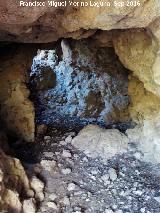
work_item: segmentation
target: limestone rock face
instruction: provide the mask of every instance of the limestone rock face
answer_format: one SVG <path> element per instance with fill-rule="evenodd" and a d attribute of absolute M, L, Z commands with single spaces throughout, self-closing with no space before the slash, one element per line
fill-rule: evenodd
<path fill-rule="evenodd" d="M 4 52 L 1 58 L 0 71 L 0 105 L 1 107 L 0 112 L 1 120 L 3 121 L 4 125 L 9 132 L 27 141 L 34 141 L 34 131 L 35 127 L 34 120 L 34 108 L 32 103 L 28 100 L 29 95 L 29 91 L 26 86 L 27 81 L 28 77 L 27 70 L 31 66 L 32 58 L 32 54 L 25 48 L 22 49 L 18 48 L 15 52 L 11 48 L 6 50 L 6 55 Z"/>
<path fill-rule="evenodd" d="M 117 54 L 123 65 L 131 71 L 129 79 L 129 83 L 128 92 L 129 93 L 131 102 L 130 101 L 129 111 L 132 119 L 141 125 L 132 130 L 128 131 L 129 139 L 133 142 L 137 142 L 137 145 L 144 155 L 144 160 L 154 163 L 160 163 L 160 147 L 159 134 L 160 130 L 159 126 L 160 120 L 160 85 L 159 81 L 160 71 L 159 67 L 160 63 L 159 50 L 160 52 L 160 41 L 159 19 L 152 23 L 147 30 L 129 30 L 114 34 L 113 39 L 113 45 Z"/>
<path fill-rule="evenodd" d="M 44 0 L 47 6 L 43 7 L 20 7 L 19 1 L 15 0 L 9 0 L 5 1 L 0 1 L 0 40 L 18 41 L 27 42 L 47 42 L 54 41 L 61 37 L 69 37 L 78 38 L 87 37 L 91 34 L 94 33 L 94 29 L 110 30 L 113 29 L 140 28 L 146 27 L 157 18 L 160 14 L 160 5 L 159 0 L 140 0 L 140 6 L 135 7 L 131 6 L 117 7 L 114 6 L 113 1 L 110 0 L 111 6 L 109 7 L 92 7 L 91 5 L 86 7 L 77 7 L 69 6 L 69 0 L 66 7 L 48 7 L 47 0 Z M 127 3 L 127 0 L 122 1 L 124 2 Z M 90 2 L 89 0 L 85 2 Z M 100 2 L 100 0 L 95 2 Z"/>
<path fill-rule="evenodd" d="M 136 78 L 132 76 L 130 76 L 129 81 L 129 85 L 128 90 L 131 100 L 129 108 L 129 111 L 131 116 L 137 123 L 142 124 L 144 120 L 151 120 L 157 117 L 160 113 L 160 97 L 158 97 L 145 89 L 143 83 L 141 82 Z"/>
<path fill-rule="evenodd" d="M 94 158 L 100 157 L 105 161 L 114 156 L 117 154 L 120 154 L 126 151 L 128 146 L 128 138 L 122 133 L 115 129 L 103 129 L 95 125 L 89 125 L 80 131 L 80 132 L 72 141 L 72 145 L 82 151 L 88 156 Z"/>
<path fill-rule="evenodd" d="M 36 212 L 36 206 L 37 202 L 39 202 L 35 194 L 34 188 L 37 187 L 36 190 L 38 190 L 37 183 L 32 181 L 31 178 L 32 175 L 28 176 L 21 163 L 17 158 L 12 157 L 13 151 L 9 149 L 7 137 L 4 133 L 5 132 L 0 132 L 0 212 L 14 212 L 18 213 L 25 212 Z M 41 181 L 37 178 L 36 180 L 41 183 Z"/>
<path fill-rule="evenodd" d="M 158 139 L 160 106 L 160 41 L 160 0 L 140 0 L 140 6 L 134 7 L 115 7 L 112 0 L 111 7 L 77 7 L 69 6 L 69 0 L 66 7 L 47 7 L 48 0 L 44 0 L 47 5 L 44 7 L 20 7 L 18 0 L 0 1 L 0 41 L 13 41 L 33 43 L 44 43 L 56 41 L 60 38 L 64 38 L 71 37 L 75 39 L 87 38 L 93 35 L 94 44 L 98 50 L 102 47 L 109 47 L 113 46 L 117 55 L 124 66 L 131 71 L 128 90 L 130 96 L 131 102 L 128 110 L 132 119 L 141 125 L 141 130 L 142 137 L 140 136 L 142 144 L 146 143 L 146 147 L 153 142 L 157 147 L 159 143 Z M 50 80 L 48 82 L 48 75 L 38 78 L 45 73 L 41 69 L 37 76 L 37 89 L 40 90 L 61 87 L 60 94 L 65 91 L 67 95 L 67 101 L 61 95 L 60 100 L 57 99 L 55 110 L 63 103 L 62 111 L 73 115 L 89 115 L 100 116 L 103 111 L 107 119 L 117 122 L 127 114 L 119 114 L 119 109 L 110 111 L 113 105 L 115 109 L 122 104 L 120 108 L 126 107 L 127 103 L 121 94 L 125 92 L 115 94 L 116 89 L 107 88 L 107 96 L 110 91 L 111 99 L 121 97 L 116 104 L 107 105 L 105 90 L 106 84 L 102 86 L 99 75 L 93 75 L 95 54 L 95 48 L 93 52 L 93 58 L 89 56 L 92 51 L 93 49 L 89 52 L 86 44 L 84 49 L 79 46 L 70 47 L 64 42 L 61 43 L 63 55 L 60 61 L 55 58 L 52 63 L 54 71 L 63 75 L 56 77 L 48 70 Z M 1 117 L 8 130 L 16 134 L 20 137 L 28 141 L 33 141 L 34 137 L 34 109 L 32 103 L 28 100 L 29 94 L 26 86 L 27 78 L 26 71 L 30 65 L 28 65 L 26 53 L 26 49 L 24 48 L 6 59 L 1 57 L 0 72 L 0 93 Z M 51 92 L 42 95 L 43 102 L 46 94 L 46 105 L 52 103 L 53 107 L 55 103 L 53 98 L 56 95 Z M 62 84 L 57 87 L 57 79 L 61 82 L 61 77 L 65 78 L 68 90 L 65 90 Z M 119 80 L 118 73 L 114 74 L 113 66 L 111 76 L 116 79 L 115 85 L 124 82 Z M 103 69 L 105 55 L 96 59 Z M 88 72 L 87 62 L 90 64 L 91 77 L 92 81 L 90 81 Z M 85 96 L 84 88 L 80 88 L 81 85 L 87 85 L 87 95 Z M 74 82 L 72 77 L 78 73 L 81 75 Z M 94 84 L 94 91 L 90 90 L 90 82 Z M 99 111 L 94 107 L 97 103 L 101 106 Z M 103 83 L 106 75 L 101 68 L 103 75 Z M 87 77 L 84 79 L 83 69 L 85 70 Z M 76 105 L 78 100 L 80 109 L 78 107 L 78 114 Z M 82 96 L 77 98 L 75 91 Z M 106 31 L 101 33 L 96 29 Z M 90 57 L 89 62 L 85 58 Z M 148 128 L 151 130 L 146 134 Z M 74 107 L 69 107 L 72 103 Z M 104 104 L 106 112 L 104 112 Z M 155 159 L 159 159 L 156 155 Z M 128 1 L 124 0 L 125 4 Z M 69 74 L 66 74 L 66 69 Z M 153 158 L 150 155 L 149 159 Z M 111 30 L 109 33 L 105 32 Z M 104 97 L 99 98 L 100 95 Z M 89 0 L 85 1 L 89 3 Z"/>
<path fill-rule="evenodd" d="M 129 131 L 129 140 L 133 142 L 137 142 L 137 145 L 144 154 L 144 160 L 149 161 L 153 163 L 159 163 L 160 161 L 159 153 L 160 145 L 159 139 L 160 107 L 160 96 L 159 75 L 160 71 L 159 66 L 160 61 L 159 54 L 160 33 L 159 26 L 159 18 L 154 23 L 150 24 L 148 28 L 144 30 L 140 29 L 132 29 L 121 31 L 116 30 L 108 32 L 99 32 L 94 35 L 93 38 L 98 46 L 114 46 L 116 52 L 120 60 L 125 67 L 131 71 L 129 76 L 128 89 L 128 94 L 130 97 L 130 104 L 128 109 L 132 120 L 139 124 L 135 129 Z"/>
<path fill-rule="evenodd" d="M 128 93 L 128 74 L 126 69 L 122 66 L 114 52 L 114 48 L 95 48 L 90 38 L 85 40 L 78 41 L 68 40 L 63 40 L 61 44 L 62 50 L 62 55 L 58 58 L 56 49 L 48 51 L 41 51 L 34 59 L 31 75 L 31 84 L 37 89 L 36 94 L 39 104 L 37 105 L 37 109 L 43 108 L 43 115 L 41 114 L 44 120 L 53 122 L 56 120 L 52 116 L 56 114 L 62 117 L 74 117 L 91 121 L 101 121 L 107 124 L 119 122 L 124 122 L 129 120 L 128 111 L 129 100 Z M 44 80 L 49 86 L 51 81 L 52 83 L 56 82 L 56 85 L 51 85 L 53 86 L 42 90 L 40 81 Z M 47 75 L 47 80 L 44 74 L 49 68 L 50 66 L 51 74 Z M 55 75 L 56 81 L 52 80 Z M 60 120 L 60 124 L 62 124 Z"/>
<path fill-rule="evenodd" d="M 114 40 L 114 44 L 115 50 L 120 59 L 124 66 L 132 71 L 134 76 L 138 76 L 139 80 L 143 82 L 145 88 L 158 96 L 159 96 L 160 92 L 160 86 L 158 82 L 158 63 L 159 47 L 157 41 L 152 34 L 148 32 L 145 30 L 128 30 L 124 32 L 122 32 L 117 36 L 116 36 Z"/>
<path fill-rule="evenodd" d="M 0 188 L 1 186 L 0 195 L 0 212 L 11 212 L 9 211 L 16 212 L 21 212 L 22 205 L 20 199 L 21 193 L 23 193 L 24 197 L 30 195 L 28 194 L 30 190 L 29 181 L 27 176 L 19 160 L 10 156 L 5 154 L 0 145 Z M 3 135 L 1 133 L 0 136 L 0 142 L 1 146 L 3 143 L 3 149 L 5 143 L 7 147 L 7 142 Z"/>
<path fill-rule="evenodd" d="M 160 64 L 160 29 L 159 25 L 160 21 L 160 18 L 157 18 L 153 23 L 149 25 L 149 30 L 151 31 L 153 40 L 155 41 L 156 45 L 157 46 L 153 48 L 157 51 L 155 51 L 155 59 L 153 64 L 152 67 L 153 80 L 156 84 L 156 85 L 160 86 L 160 68 L 159 70 Z"/>
<path fill-rule="evenodd" d="M 133 129 L 127 130 L 127 134 L 130 141 L 130 142 L 135 143 L 137 147 L 143 154 L 143 160 L 147 162 L 150 162 L 155 164 L 159 164 L 160 162 L 160 125 L 159 123 L 160 119 L 160 115 L 155 116 L 157 117 L 152 117 L 152 119 L 147 119 L 143 121 L 143 125 L 139 125 L 137 126 Z"/>
<path fill-rule="evenodd" d="M 144 158 L 142 158 L 146 161 L 154 163 L 160 163 L 160 134 L 159 136 L 160 130 L 160 97 L 158 97 L 145 89 L 143 83 L 141 82 L 136 78 L 132 76 L 130 76 L 129 83 L 129 89 L 128 89 L 131 100 L 129 108 L 130 116 L 131 114 L 132 119 L 136 121 L 139 125 L 137 126 L 133 129 L 127 130 L 127 133 L 130 141 L 136 143 L 137 146 L 143 154 Z"/>

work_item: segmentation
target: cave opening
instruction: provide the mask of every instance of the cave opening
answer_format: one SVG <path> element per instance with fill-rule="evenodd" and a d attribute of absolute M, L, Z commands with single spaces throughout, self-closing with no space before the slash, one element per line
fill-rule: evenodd
<path fill-rule="evenodd" d="M 0 0 L 0 7 L 0 212 L 35 213 L 160 213 L 160 4 L 158 0 L 123 0 L 123 5 L 114 1 L 108 6 L 102 5 L 100 0 L 96 2 L 76 0 L 79 2 L 67 0 L 65 8 L 59 4 L 51 5 L 47 0 L 43 0 L 46 4 L 42 7 L 21 7 L 18 0 Z"/>
<path fill-rule="evenodd" d="M 114 38 L 107 37 L 108 33 L 101 31 L 93 37 L 77 40 L 65 38 L 51 44 L 37 44 L 33 45 L 13 43 L 2 44 L 0 50 L 2 52 L 0 70 L 0 107 L 1 121 L 0 144 L 5 153 L 1 152 L 1 161 L 6 160 L 6 168 L 11 165 L 16 165 L 21 171 L 23 178 L 19 179 L 22 186 L 25 178 L 27 191 L 19 189 L 18 194 L 22 202 L 27 201 L 42 212 L 53 212 L 54 207 L 57 212 L 85 212 L 89 209 L 93 212 L 105 212 L 107 204 L 111 198 L 107 196 L 111 185 L 118 198 L 123 201 L 119 195 L 126 185 L 129 190 L 135 182 L 139 181 L 139 189 L 143 188 L 147 193 L 146 176 L 148 171 L 155 171 L 155 167 L 145 164 L 142 160 L 144 156 L 151 159 L 154 154 L 156 163 L 159 158 L 155 149 L 157 144 L 158 116 L 153 122 L 150 118 L 150 113 L 158 115 L 156 110 L 159 106 L 159 101 L 155 95 L 145 89 L 141 74 L 133 75 L 134 68 L 146 63 L 137 60 L 137 53 L 146 57 L 153 43 L 145 32 L 133 30 L 132 41 L 137 45 L 125 45 L 126 40 L 130 43 L 126 31 L 122 32 L 122 37 L 119 33 L 113 46 Z M 148 183 L 154 190 L 154 197 L 159 190 L 159 186 L 154 184 L 154 176 L 147 176 Z M 138 35 L 147 47 L 144 54 L 135 35 Z M 135 199 L 133 192 L 136 213 L 139 211 L 136 204 L 141 205 L 138 195 Z M 10 190 L 15 189 L 11 179 L 11 186 L 6 181 L 5 186 Z M 148 139 L 144 133 L 147 129 L 151 135 Z M 3 167 L 6 177 L 12 166 L 7 170 Z M 118 200 L 119 208 L 125 210 Z M 121 181 L 123 189 L 118 191 Z M 111 195 L 112 202 L 114 207 L 114 196 Z M 139 173 L 141 175 L 145 179 L 139 179 Z M 100 206 L 101 198 L 105 200 Z M 130 181 L 130 174 L 134 177 Z M 142 126 L 136 123 L 142 122 Z M 144 155 L 143 150 L 147 151 Z"/>
<path fill-rule="evenodd" d="M 27 45 L 21 49 L 21 45 L 6 43 L 2 47 L 4 61 L 9 58 L 12 65 L 12 69 L 16 68 L 15 61 L 21 64 L 16 74 L 12 76 L 12 70 L 5 71 L 5 73 L 1 72 L 1 78 L 5 78 L 9 83 L 7 88 L 4 87 L 1 92 L 1 102 L 4 101 L 7 107 L 5 108 L 1 105 L 2 120 L 7 131 L 11 147 L 15 150 L 16 156 L 24 162 L 32 163 L 40 161 L 43 150 L 50 149 L 51 144 L 42 144 L 44 132 L 52 137 L 54 134 L 59 135 L 67 134 L 67 132 L 75 132 L 76 136 L 85 126 L 92 124 L 97 125 L 105 129 L 117 129 L 124 133 L 127 129 L 135 127 L 135 125 L 130 116 L 128 109 L 130 102 L 130 98 L 128 92 L 128 78 L 130 71 L 123 66 L 115 52 L 114 48 L 111 44 L 102 46 L 91 37 L 88 38 L 79 40 L 69 39 L 62 39 L 53 44 Z M 33 131 L 33 122 L 35 122 L 36 130 L 36 143 L 30 143 L 24 141 L 30 141 L 34 133 L 29 133 L 29 137 L 27 132 Z M 26 69 L 24 65 L 28 60 L 26 56 L 29 52 L 30 64 Z M 5 90 L 8 90 L 11 98 L 5 100 Z M 27 103 L 26 100 L 27 96 L 33 104 Z M 9 65 L 4 63 L 5 70 Z M 17 111 L 17 120 L 14 119 Z M 33 115 L 33 109 L 35 112 L 35 118 Z M 46 125 L 48 130 L 45 132 Z M 10 55 L 8 58 L 8 51 Z M 24 52 L 25 57 L 22 56 Z"/>
<path fill-rule="evenodd" d="M 44 150 L 50 150 L 53 143 L 57 143 L 60 138 L 65 135 L 74 132 L 76 136 L 84 127 L 90 124 L 97 125 L 104 129 L 117 129 L 124 134 L 127 129 L 133 128 L 135 125 L 130 116 L 128 108 L 130 104 L 130 98 L 128 92 L 128 78 L 130 71 L 123 66 L 115 52 L 113 45 L 100 46 L 91 38 L 78 40 L 68 39 L 62 39 L 53 44 L 43 45 L 45 44 L 33 46 L 33 51 L 31 59 L 31 65 L 27 72 L 27 88 L 30 92 L 29 98 L 34 105 L 35 115 L 34 122 L 35 120 L 36 132 L 35 143 L 19 142 L 19 135 L 9 130 L 9 140 L 13 149 L 15 150 L 16 156 L 24 162 L 31 163 L 39 162 L 43 154 Z M 53 141 L 47 144 L 42 142 L 45 134 Z M 21 121 L 17 127 L 21 129 Z M 21 112 L 26 114 L 26 110 Z M 29 45 L 29 51 L 32 47 Z"/>
<path fill-rule="evenodd" d="M 78 131 L 88 124 L 96 124 L 106 128 L 117 128 L 121 131 L 124 132 L 133 125 L 128 110 L 130 99 L 128 93 L 128 76 L 129 72 L 121 63 L 116 55 L 113 47 L 100 47 L 95 44 L 91 38 L 79 40 L 67 39 L 63 39 L 57 42 L 52 49 L 39 49 L 36 56 L 34 58 L 31 68 L 29 86 L 30 84 L 31 98 L 35 104 L 36 116 L 36 120 L 37 124 L 44 124 L 53 126 L 57 128 L 65 129 L 69 128 Z"/>

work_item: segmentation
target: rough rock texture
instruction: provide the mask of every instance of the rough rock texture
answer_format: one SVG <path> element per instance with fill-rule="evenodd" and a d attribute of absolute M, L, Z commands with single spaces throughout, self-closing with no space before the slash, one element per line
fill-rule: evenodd
<path fill-rule="evenodd" d="M 141 82 L 136 78 L 132 76 L 131 75 L 129 82 L 129 93 L 131 97 L 131 103 L 129 107 L 129 110 L 132 118 L 139 124 L 135 129 L 126 131 L 131 142 L 135 142 L 144 155 L 144 159 L 145 161 L 149 161 L 153 163 L 160 163 L 160 127 L 159 122 L 160 124 L 160 98 L 153 94 L 153 93 L 146 91 L 142 82 Z"/>
<path fill-rule="evenodd" d="M 159 151 L 160 147 L 159 134 L 160 129 L 159 125 L 160 121 L 160 99 L 159 72 L 160 74 L 159 63 L 160 60 L 159 55 L 159 45 L 160 35 L 158 26 L 159 20 L 156 20 L 150 27 L 150 31 L 146 30 L 135 30 L 123 31 L 118 35 L 116 34 L 113 39 L 113 43 L 115 50 L 124 66 L 132 71 L 132 73 L 129 78 L 129 87 L 128 92 L 131 99 L 131 103 L 129 107 L 129 111 L 132 119 L 140 124 L 140 131 L 136 131 L 137 127 L 134 131 L 135 134 L 132 137 L 133 130 L 130 136 L 131 141 L 139 141 L 138 145 L 140 149 L 144 154 L 144 158 L 146 161 L 150 161 L 154 163 L 159 163 L 160 161 Z"/>
<path fill-rule="evenodd" d="M 45 194 L 45 198 L 42 204 L 39 212 L 54 213 L 52 212 L 61 213 L 61 212 L 68 213 L 96 213 L 94 212 L 103 213 L 160 213 L 160 198 L 159 194 L 160 188 L 160 165 L 152 165 L 142 161 L 142 154 L 137 150 L 135 146 L 129 147 L 128 151 L 122 154 L 116 155 L 105 161 L 100 158 L 93 158 L 95 150 L 90 144 L 90 157 L 87 156 L 83 151 L 79 150 L 72 145 L 72 139 L 76 134 L 73 129 L 65 131 L 61 129 L 52 128 L 49 128 L 44 137 L 42 149 L 42 160 L 40 163 L 43 169 L 39 171 L 41 175 L 47 184 L 44 190 Z M 34 165 L 32 164 L 33 169 L 37 171 L 38 164 Z M 79 147 L 85 142 L 80 140 L 76 142 L 79 143 Z M 94 130 L 99 129 L 99 127 L 94 126 Z M 103 146 L 107 145 L 107 141 Z M 90 141 L 91 144 L 95 141 Z"/>
<path fill-rule="evenodd" d="M 148 91 L 144 88 L 144 84 L 135 77 L 132 76 L 132 74 L 129 78 L 128 92 L 131 98 L 131 101 L 129 107 L 129 111 L 132 118 L 138 123 L 142 124 L 144 120 L 151 120 L 157 117 L 160 113 L 160 97 L 158 97 L 152 93 Z"/>
<path fill-rule="evenodd" d="M 87 44 L 69 46 L 66 42 L 62 42 L 63 59 L 56 59 L 57 55 L 52 55 L 52 62 L 46 70 L 40 68 L 48 63 L 49 59 L 44 58 L 35 77 L 36 91 L 43 90 L 42 100 L 46 97 L 46 103 L 53 106 L 55 111 L 59 110 L 67 114 L 82 116 L 105 117 L 105 121 L 118 122 L 127 117 L 129 112 L 132 119 L 139 124 L 136 128 L 127 131 L 128 138 L 117 130 L 103 130 L 89 125 L 84 129 L 73 139 L 72 144 L 92 157 L 100 157 L 106 160 L 117 154 L 124 152 L 127 148 L 128 142 L 134 143 L 143 154 L 143 160 L 155 163 L 160 163 L 160 71 L 160 0 L 140 0 L 140 7 L 107 7 L 103 8 L 81 7 L 51 8 L 47 7 L 35 8 L 18 6 L 19 0 L 0 1 L 0 40 L 4 41 L 37 42 L 47 43 L 63 37 L 71 37 L 76 39 L 85 38 L 94 35 L 94 47 L 90 50 Z M 24 47 L 13 52 L 9 49 L 6 53 L 2 52 L 5 57 L 1 57 L 0 72 L 0 113 L 1 119 L 9 132 L 12 132 L 26 141 L 34 141 L 34 109 L 32 103 L 28 100 L 29 92 L 26 85 L 28 79 L 26 70 L 30 67 L 31 50 Z M 43 189 L 45 185 L 34 176 L 31 183 L 34 193 L 31 189 L 28 178 L 19 160 L 8 155 L 9 148 L 5 141 L 5 135 L 0 134 L 0 197 L 0 212 L 15 212 L 35 212 L 35 205 L 34 192 L 39 202 L 44 199 Z M 148 187 L 146 195 L 140 201 L 139 197 L 140 206 L 145 199 L 145 205 L 148 206 L 148 194 L 159 203 L 159 198 L 154 183 L 158 181 L 151 180 L 147 186 L 146 181 L 149 173 L 144 173 L 142 182 L 139 170 L 136 176 L 136 163 L 128 164 L 130 160 L 122 158 L 116 165 L 121 165 L 116 172 L 114 167 L 108 171 L 111 180 L 118 181 L 119 177 L 125 175 L 129 178 L 125 183 L 130 191 L 130 188 L 136 196 L 142 195 L 141 183 Z M 101 47 L 109 47 L 113 46 L 123 65 L 132 72 L 129 79 L 129 87 L 123 75 L 113 66 L 109 74 L 104 72 L 106 56 L 109 52 L 109 48 L 97 56 L 95 51 L 101 51 Z M 58 165 L 52 161 L 52 167 L 54 163 L 64 176 L 72 172 L 72 168 L 66 168 L 62 170 L 62 160 Z M 131 169 L 124 170 L 124 175 L 116 176 L 123 165 L 123 160 Z M 132 177 L 139 180 L 139 191 L 129 183 Z M 67 189 L 70 193 L 76 189 L 75 183 L 67 183 Z M 95 35 L 96 29 L 107 30 L 119 29 L 108 33 L 104 32 Z M 144 208 L 139 209 L 134 205 L 129 208 L 136 212 L 145 212 Z M 63 152 L 63 157 L 72 159 L 73 152 Z M 56 203 L 48 202 L 47 206 L 53 209 L 57 208 Z M 95 72 L 95 58 L 100 66 L 98 72 Z M 131 101 L 128 111 L 128 95 L 126 91 L 127 85 Z M 89 183 L 89 178 L 85 178 L 88 185 L 94 190 L 95 185 Z M 118 192 L 113 191 L 116 198 L 122 192 L 118 188 Z M 43 92 L 53 87 L 55 92 Z M 105 173 L 103 175 L 102 181 L 108 181 Z M 61 158 L 61 153 L 56 152 L 57 159 Z M 52 187 L 60 188 L 50 181 Z M 68 98 L 63 100 L 62 93 Z M 125 207 L 126 200 L 120 207 Z M 75 162 L 68 161 L 69 166 Z M 118 183 L 119 187 L 122 182 L 123 178 Z M 76 80 L 73 80 L 73 75 L 76 75 Z M 103 86 L 104 78 L 107 82 Z M 64 203 L 70 202 L 68 198 Z M 106 171 L 104 166 L 101 171 Z M 94 179 L 99 181 L 99 176 Z M 57 72 L 63 75 L 57 76 Z M 120 89 L 123 84 L 124 90 Z M 57 99 L 56 94 L 61 98 Z M 140 28 L 134 30 L 130 28 Z M 84 161 L 88 160 L 85 156 Z M 122 189 L 127 188 L 123 185 Z M 100 80 L 103 75 L 103 81 Z M 131 177 L 130 171 L 133 173 Z"/>
<path fill-rule="evenodd" d="M 126 136 L 115 129 L 111 129 L 107 130 L 94 125 L 89 125 L 79 132 L 79 134 L 72 141 L 72 145 L 74 146 L 85 153 L 88 157 L 97 158 L 101 158 L 105 161 L 104 162 L 117 154 L 121 154 L 127 150 L 129 140 Z"/>
<path fill-rule="evenodd" d="M 143 149 L 151 150 L 158 151 L 159 141 L 159 119 L 160 69 L 159 70 L 160 62 L 160 4 L 159 0 L 140 0 L 140 6 L 134 7 L 116 7 L 112 5 L 111 7 L 73 7 L 71 6 L 54 8 L 44 7 L 19 7 L 19 1 L 14 0 L 0 1 L 0 41 L 42 42 L 44 43 L 58 40 L 63 37 L 70 37 L 78 39 L 88 37 L 95 34 L 97 29 L 108 30 L 119 29 L 114 32 L 112 31 L 105 38 L 106 33 L 99 35 L 94 37 L 95 43 L 102 47 L 107 46 L 113 46 L 123 65 L 132 72 L 129 83 L 129 94 L 131 98 L 131 103 L 129 110 L 132 119 L 142 125 L 141 129 Z M 9 130 L 28 141 L 34 140 L 34 116 L 33 107 L 31 103 L 28 99 L 29 94 L 25 83 L 27 78 L 25 73 L 28 66 L 26 62 L 25 49 L 23 49 L 23 53 L 19 52 L 16 56 L 5 59 L 1 58 L 0 73 L 0 93 L 1 115 L 3 121 Z M 65 92 L 69 95 L 67 101 L 67 108 L 62 107 L 62 111 L 73 115 L 77 113 L 77 108 L 69 105 L 73 100 L 77 101 L 72 92 L 76 89 L 78 94 L 82 94 L 82 100 L 86 100 L 85 104 L 80 102 L 80 115 L 85 114 L 87 110 L 91 115 L 103 114 L 104 101 L 98 101 L 101 110 L 97 114 L 97 109 L 93 107 L 100 95 L 99 91 L 99 84 L 95 83 L 99 79 L 92 74 L 94 82 L 93 85 L 98 88 L 98 93 L 88 93 L 86 97 L 84 92 L 75 86 L 70 90 Z M 61 65 L 66 68 L 72 69 L 70 65 L 71 61 L 77 63 L 78 67 L 69 74 L 79 71 L 79 66 L 83 67 L 81 62 L 88 63 L 80 57 L 80 61 L 73 60 L 71 51 L 67 48 L 65 43 L 62 43 L 63 59 L 59 62 L 59 66 Z M 48 72 L 52 81 L 48 83 L 47 75 L 44 80 L 39 78 L 39 89 L 47 89 L 43 82 L 47 83 L 47 88 L 53 87 L 57 88 L 55 82 L 55 75 L 52 75 L 49 68 Z M 110 120 L 118 122 L 121 118 L 120 112 L 114 109 L 106 120 Z M 117 104 L 123 103 L 121 107 L 127 106 L 126 101 L 124 105 L 123 97 Z M 107 108 L 107 114 L 111 110 L 114 103 Z M 72 78 L 66 82 L 70 88 L 69 84 L 72 83 Z M 159 156 L 158 154 L 153 159 L 158 162 Z M 110 94 L 113 98 L 115 90 L 113 90 Z M 87 105 L 87 101 L 92 103 L 91 107 Z M 100 92 L 104 94 L 104 87 Z M 54 101 L 50 96 L 52 105 Z M 53 65 L 56 71 L 57 65 Z M 146 148 L 150 146 L 152 142 L 152 148 Z M 73 82 L 79 86 L 77 81 Z M 98 63 L 103 63 L 100 59 Z M 105 101 L 105 107 L 108 106 Z M 84 81 L 85 85 L 89 85 Z M 122 117 L 124 119 L 125 112 Z M 148 159 L 152 159 L 151 155 Z M 125 4 L 128 1 L 124 0 Z"/>
<path fill-rule="evenodd" d="M 28 100 L 29 95 L 29 91 L 26 86 L 28 77 L 27 70 L 31 66 L 32 58 L 32 53 L 31 55 L 32 49 L 30 48 L 24 48 L 26 47 L 21 48 L 9 46 L 8 48 L 1 50 L 3 54 L 1 57 L 0 72 L 0 114 L 1 118 L 7 130 L 17 136 L 27 141 L 33 141 L 34 139 L 35 124 L 34 123 L 34 108 L 32 103 Z"/>
<path fill-rule="evenodd" d="M 159 96 L 160 92 L 160 87 L 158 81 L 158 74 L 159 73 L 155 74 L 155 69 L 159 70 L 157 66 L 159 64 L 155 64 L 158 56 L 158 44 L 156 39 L 146 30 L 129 30 L 122 32 L 114 39 L 114 44 L 115 50 L 120 59 L 124 66 L 132 71 L 134 76 L 138 76 L 139 80 L 143 82 L 145 88 L 158 96 Z"/>
<path fill-rule="evenodd" d="M 61 44 L 62 52 L 62 56 L 57 56 L 58 52 L 57 50 L 44 51 L 40 51 L 38 55 L 34 59 L 31 75 L 31 84 L 36 91 L 36 95 L 39 100 L 37 107 L 38 108 L 42 107 L 43 111 L 43 116 L 45 120 L 51 119 L 54 114 L 59 114 L 60 116 L 77 117 L 83 119 L 103 121 L 107 124 L 127 121 L 129 119 L 128 112 L 129 99 L 128 94 L 128 74 L 126 69 L 122 66 L 114 52 L 114 48 L 95 48 L 92 40 L 88 39 L 89 40 L 73 41 L 62 40 Z M 53 118 L 51 122 L 55 122 Z"/>
<path fill-rule="evenodd" d="M 67 7 L 47 7 L 47 0 L 43 0 L 46 2 L 46 7 L 19 7 L 19 1 L 15 0 L 9 0 L 5 1 L 0 1 L 0 40 L 20 41 L 31 42 L 45 42 L 54 41 L 61 37 L 71 37 L 78 38 L 87 36 L 95 32 L 91 30 L 97 29 L 108 30 L 114 29 L 139 28 L 146 27 L 157 18 L 160 14 L 160 5 L 159 0 L 140 0 L 140 6 L 135 7 L 133 6 L 115 7 L 112 1 L 108 1 L 112 5 L 109 7 L 77 7 L 69 6 L 69 1 L 67 1 Z M 125 4 L 127 3 L 127 0 L 124 0 Z M 89 3 L 89 0 L 85 1 Z M 100 2 L 100 0 L 95 2 Z"/>
<path fill-rule="evenodd" d="M 9 148 L 9 141 L 4 133 L 0 131 L 0 212 L 27 213 L 33 213 L 37 212 L 37 208 L 39 204 L 39 202 L 43 200 L 44 198 L 44 183 L 38 178 L 36 176 L 37 173 L 31 171 L 31 170 L 24 168 L 22 164 L 19 159 L 18 159 L 12 156 L 16 156 L 13 150 Z"/>
<path fill-rule="evenodd" d="M 160 47 L 160 29 L 159 25 L 160 21 L 160 18 L 157 18 L 153 23 L 149 25 L 149 30 L 151 31 L 152 35 L 152 40 L 154 40 L 156 44 L 155 51 L 155 58 L 154 62 L 152 66 L 153 79 L 155 83 L 159 86 L 160 84 L 160 72 L 159 68 L 160 62 L 160 53 L 159 55 Z M 154 42 L 153 43 L 154 45 Z"/>
<path fill-rule="evenodd" d="M 30 196 L 32 192 L 30 187 L 28 178 L 19 160 L 10 156 L 5 154 L 3 150 L 4 150 L 9 153 L 10 151 L 8 147 L 6 136 L 5 137 L 4 133 L 0 133 L 0 189 L 1 187 L 0 194 L 0 212 L 21 212 L 22 204 L 21 205 L 22 193 L 24 197 Z"/>
<path fill-rule="evenodd" d="M 154 164 L 159 164 L 160 162 L 160 126 L 159 124 L 160 116 L 158 115 L 159 116 L 151 120 L 144 120 L 143 125 L 136 126 L 134 129 L 127 130 L 127 134 L 130 141 L 131 142 L 135 144 L 136 144 L 137 148 L 143 153 L 143 157 L 142 159 L 147 162 L 150 162 Z"/>

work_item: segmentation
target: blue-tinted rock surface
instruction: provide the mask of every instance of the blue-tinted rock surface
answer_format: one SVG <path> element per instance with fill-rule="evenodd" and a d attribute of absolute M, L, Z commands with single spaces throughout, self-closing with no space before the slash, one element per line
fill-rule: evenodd
<path fill-rule="evenodd" d="M 31 73 L 31 84 L 36 91 L 36 95 L 38 100 L 38 108 L 41 109 L 41 118 L 52 123 L 52 116 L 58 115 L 62 118 L 70 117 L 71 118 L 75 117 L 82 120 L 104 122 L 107 124 L 128 121 L 128 113 L 127 108 L 129 103 L 128 90 L 128 74 L 126 69 L 122 66 L 114 52 L 113 48 L 106 47 L 104 48 L 98 48 L 94 46 L 93 42 L 86 40 L 75 41 L 71 40 L 62 40 L 61 44 L 58 49 L 50 50 L 39 50 L 37 56 L 34 58 Z"/>

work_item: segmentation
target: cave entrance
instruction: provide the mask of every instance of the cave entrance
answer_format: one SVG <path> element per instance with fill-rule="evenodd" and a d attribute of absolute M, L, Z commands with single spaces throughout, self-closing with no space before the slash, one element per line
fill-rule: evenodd
<path fill-rule="evenodd" d="M 71 39 L 67 39 L 57 42 L 54 48 L 47 50 L 44 49 L 38 50 L 37 55 L 34 57 L 30 75 L 30 81 L 32 97 L 35 104 L 36 112 L 36 120 L 38 124 L 49 124 L 56 127 L 73 128 L 80 128 L 90 123 L 92 123 L 111 128 L 112 126 L 117 127 L 120 129 L 127 129 L 130 122 L 128 110 L 129 101 L 128 90 L 128 71 L 120 62 L 115 52 L 113 47 L 98 47 L 92 39 L 85 39 L 76 41 Z"/>

